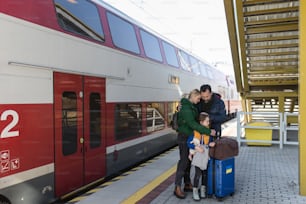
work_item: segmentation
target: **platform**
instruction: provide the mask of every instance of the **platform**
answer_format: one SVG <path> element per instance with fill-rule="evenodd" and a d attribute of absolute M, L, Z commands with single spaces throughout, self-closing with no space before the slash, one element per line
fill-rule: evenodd
<path fill-rule="evenodd" d="M 235 195 L 224 198 L 223 203 L 244 204 L 271 204 L 269 203 L 286 204 L 290 203 L 299 204 L 306 203 L 306 197 L 299 196 L 298 173 L 298 146 L 285 146 L 282 150 L 276 145 L 272 145 L 271 147 L 241 146 L 239 154 L 236 158 L 235 163 L 236 167 L 235 184 Z M 110 182 L 103 184 L 87 193 L 68 202 L 70 204 L 75 203 L 82 204 L 121 203 L 150 203 L 154 204 L 167 203 L 196 203 L 192 198 L 192 193 L 188 193 L 186 199 L 180 200 L 173 195 L 174 185 L 174 178 L 178 156 L 178 149 L 175 148 L 162 155 L 114 179 Z M 213 198 L 207 198 L 202 202 L 209 203 L 221 203 Z"/>

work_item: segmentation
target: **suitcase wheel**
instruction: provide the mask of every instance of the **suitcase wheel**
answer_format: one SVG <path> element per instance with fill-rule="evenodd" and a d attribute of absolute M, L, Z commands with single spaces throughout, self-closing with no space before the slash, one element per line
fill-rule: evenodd
<path fill-rule="evenodd" d="M 216 197 L 216 199 L 220 202 L 224 201 L 223 200 L 223 197 Z"/>

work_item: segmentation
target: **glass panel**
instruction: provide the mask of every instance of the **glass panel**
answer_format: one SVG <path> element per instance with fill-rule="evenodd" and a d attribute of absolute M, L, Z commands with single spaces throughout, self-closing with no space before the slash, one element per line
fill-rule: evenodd
<path fill-rule="evenodd" d="M 162 44 L 164 49 L 166 60 L 168 64 L 176 67 L 179 67 L 177 56 L 175 50 L 175 48 L 171 45 L 163 41 L 162 40 Z"/>
<path fill-rule="evenodd" d="M 211 69 L 213 69 L 207 65 L 206 68 L 207 66 L 207 72 L 209 79 L 213 79 L 213 74 Z"/>
<path fill-rule="evenodd" d="M 98 93 L 92 93 L 91 92 L 89 101 L 90 105 L 90 148 L 95 148 L 101 146 L 101 101 L 100 94 Z"/>
<path fill-rule="evenodd" d="M 190 57 L 191 66 L 193 73 L 197 74 L 195 75 L 200 75 L 199 65 L 199 61 L 195 58 L 191 56 Z"/>
<path fill-rule="evenodd" d="M 75 92 L 64 92 L 62 95 L 62 151 L 65 156 L 75 153 L 77 150 L 77 120 L 77 96 Z"/>
<path fill-rule="evenodd" d="M 107 15 L 108 20 L 112 38 L 114 45 L 118 47 L 132 52 L 138 54 L 140 53 L 138 44 L 135 31 L 133 25 L 130 23 L 108 12 Z"/>
<path fill-rule="evenodd" d="M 129 137 L 140 136 L 142 131 L 142 117 L 141 104 L 116 104 L 115 109 L 115 138 L 118 140 L 129 138 Z"/>
<path fill-rule="evenodd" d="M 165 112 L 164 103 L 151 103 L 147 105 L 146 121 L 147 131 L 148 132 L 152 132 L 158 130 L 164 129 L 165 127 Z"/>
<path fill-rule="evenodd" d="M 161 62 L 162 60 L 162 58 L 159 45 L 158 39 L 154 36 L 142 30 L 140 30 L 140 32 L 144 48 L 146 56 L 152 59 L 154 59 Z"/>
<path fill-rule="evenodd" d="M 58 22 L 62 28 L 71 32 L 79 34 L 100 41 L 104 41 L 104 35 L 100 18 L 98 11 L 95 5 L 85 0 L 74 0 L 70 1 L 64 0 L 55 0 L 55 7 L 57 14 Z"/>
<path fill-rule="evenodd" d="M 170 123 L 172 119 L 172 117 L 175 111 L 176 111 L 179 104 L 179 102 L 168 102 L 168 115 L 167 113 L 168 117 L 168 126 L 170 126 Z"/>
<path fill-rule="evenodd" d="M 184 52 L 180 50 L 179 53 L 180 59 L 179 57 L 181 64 L 182 68 L 187 71 L 191 71 L 190 67 L 189 58 L 188 60 L 188 55 Z"/>
<path fill-rule="evenodd" d="M 206 65 L 202 63 L 200 63 L 200 72 L 202 76 L 207 77 L 208 76 L 206 68 Z"/>

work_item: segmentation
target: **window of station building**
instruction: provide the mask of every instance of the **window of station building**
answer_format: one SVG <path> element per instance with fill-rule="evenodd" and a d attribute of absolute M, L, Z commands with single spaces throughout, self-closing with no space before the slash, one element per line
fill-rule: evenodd
<path fill-rule="evenodd" d="M 177 102 L 168 102 L 168 110 L 167 108 L 168 112 L 167 114 L 168 118 L 168 125 L 169 127 L 172 119 L 172 117 L 173 115 L 177 109 L 177 108 L 179 104 L 178 100 Z"/>
<path fill-rule="evenodd" d="M 162 45 L 164 50 L 167 64 L 175 67 L 179 67 L 178 61 L 175 49 L 173 46 L 163 41 L 162 40 Z"/>
<path fill-rule="evenodd" d="M 115 136 L 116 140 L 120 140 L 130 138 L 130 137 L 141 136 L 142 130 L 142 117 L 141 104 L 129 103 L 117 103 L 115 107 Z"/>
<path fill-rule="evenodd" d="M 147 103 L 146 114 L 146 122 L 147 132 L 151 132 L 163 129 L 165 128 L 165 108 L 164 103 L 149 103 L 148 105 Z"/>
<path fill-rule="evenodd" d="M 116 47 L 132 52 L 138 54 L 140 53 L 139 47 L 134 27 L 132 24 L 113 14 L 109 12 L 107 12 L 107 16 L 110 30 L 113 42 Z"/>
<path fill-rule="evenodd" d="M 104 41 L 104 34 L 99 14 L 97 9 L 95 5 L 89 1 L 85 0 L 75 0 L 71 1 L 63 0 L 54 0 L 57 17 L 60 26 L 67 31 L 71 32 L 100 41 Z"/>
<path fill-rule="evenodd" d="M 162 61 L 162 57 L 158 40 L 156 37 L 147 32 L 143 30 L 140 30 L 140 34 L 142 39 L 142 44 L 143 42 L 144 49 L 146 56 L 152 59 L 156 60 L 160 62 Z"/>
<path fill-rule="evenodd" d="M 179 57 L 181 64 L 182 68 L 187 71 L 191 71 L 190 66 L 189 58 L 188 54 L 183 51 L 180 50 L 179 53 Z"/>
<path fill-rule="evenodd" d="M 101 146 L 101 98 L 99 93 L 91 93 L 89 99 L 89 111 L 90 117 L 89 115 L 90 123 L 90 148 L 96 148 Z"/>
<path fill-rule="evenodd" d="M 190 61 L 192 72 L 196 74 L 196 75 L 200 75 L 199 64 L 199 60 L 198 60 L 195 58 L 191 56 L 190 57 Z"/>
<path fill-rule="evenodd" d="M 64 156 L 70 155 L 76 152 L 77 150 L 78 139 L 77 134 L 77 121 L 78 117 L 77 112 L 77 94 L 74 92 L 64 92 L 62 95 L 62 152 Z"/>

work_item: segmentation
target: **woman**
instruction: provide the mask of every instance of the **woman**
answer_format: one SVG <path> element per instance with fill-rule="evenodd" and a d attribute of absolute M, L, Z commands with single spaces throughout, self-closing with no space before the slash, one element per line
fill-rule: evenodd
<path fill-rule="evenodd" d="M 185 194 L 181 189 L 182 180 L 184 177 L 184 185 L 185 183 L 184 191 L 193 191 L 190 179 L 189 170 L 190 172 L 190 161 L 188 157 L 189 155 L 189 149 L 187 145 L 187 140 L 189 135 L 192 135 L 194 130 L 198 131 L 201 134 L 211 135 L 213 136 L 215 135 L 215 131 L 200 125 L 197 120 L 198 116 L 198 112 L 194 104 L 197 104 L 200 100 L 201 97 L 199 89 L 195 89 L 190 92 L 187 98 L 182 98 L 180 102 L 181 106 L 178 117 L 178 125 L 179 123 L 178 132 L 178 142 L 180 158 L 178 162 L 175 181 L 175 186 L 174 195 L 181 199 L 185 198 Z"/>

